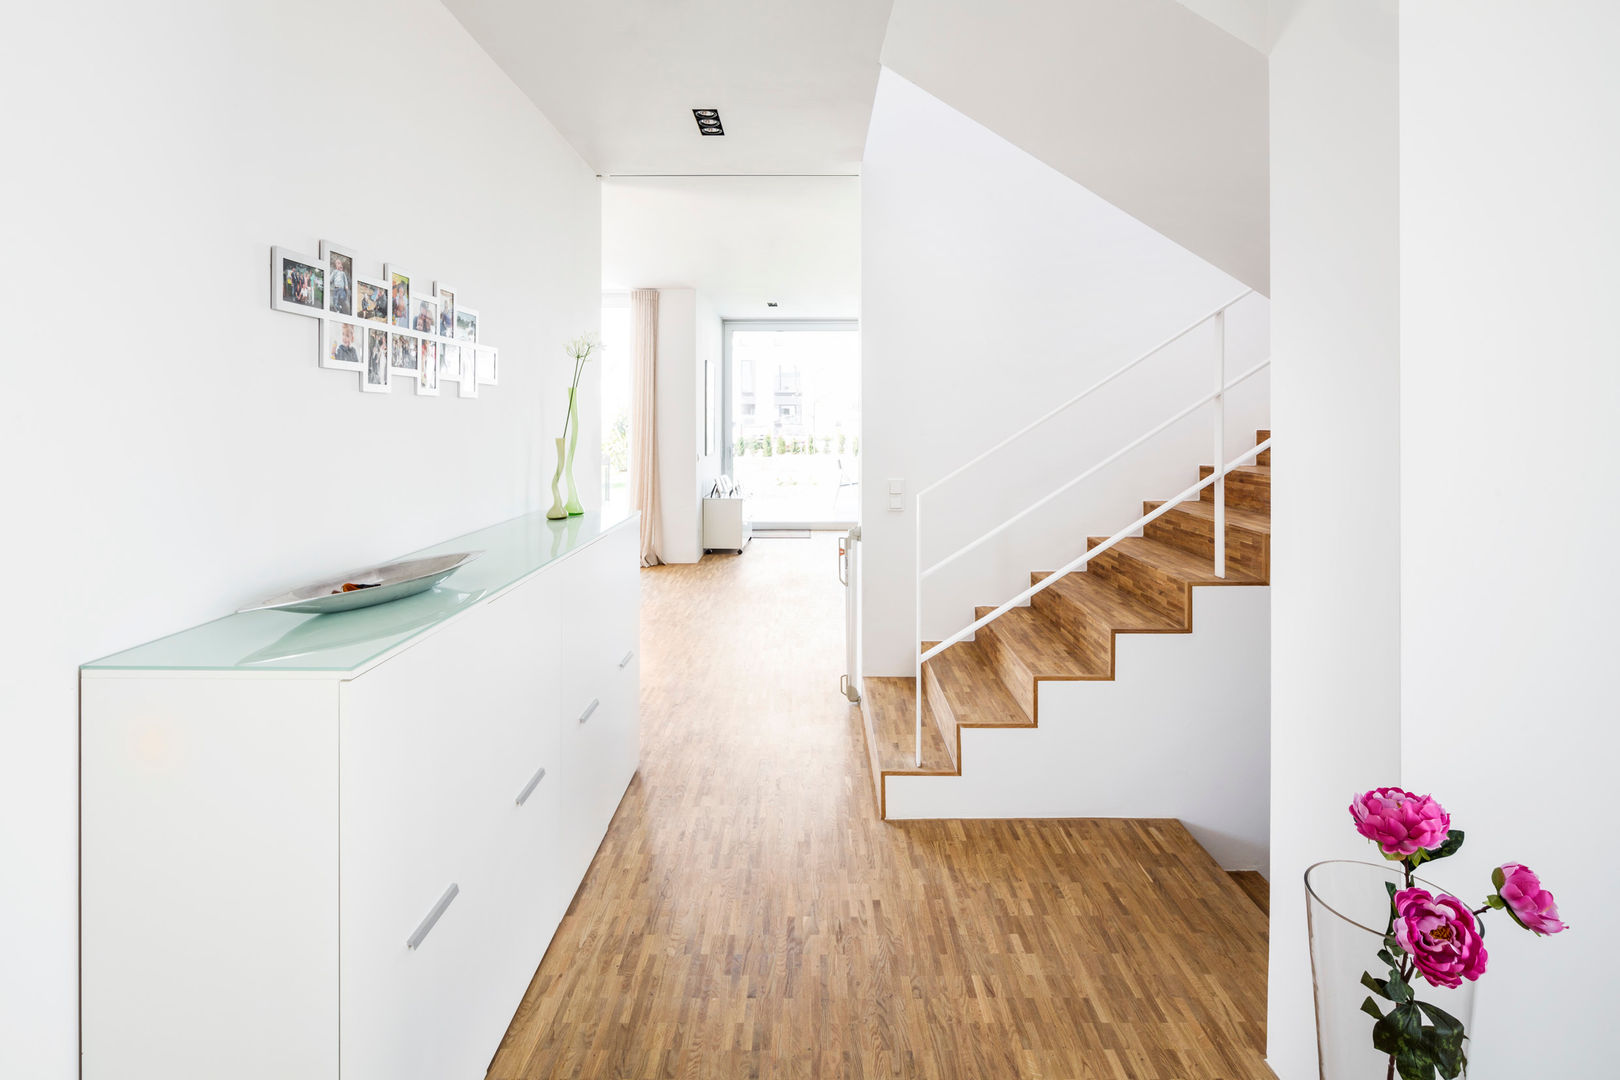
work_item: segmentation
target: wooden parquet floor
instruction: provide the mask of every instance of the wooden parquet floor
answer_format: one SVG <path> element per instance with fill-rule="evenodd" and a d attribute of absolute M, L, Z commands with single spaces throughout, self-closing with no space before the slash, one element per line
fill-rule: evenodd
<path fill-rule="evenodd" d="M 753 545 L 745 554 L 644 572 L 642 765 L 490 1068 L 490 1078 L 1086 1078 L 1270 1080 L 1262 1058 L 1267 919 L 1175 821 L 1117 820 L 881 822 L 875 809 L 859 713 L 836 692 L 842 661 L 842 600 L 830 533 Z"/>

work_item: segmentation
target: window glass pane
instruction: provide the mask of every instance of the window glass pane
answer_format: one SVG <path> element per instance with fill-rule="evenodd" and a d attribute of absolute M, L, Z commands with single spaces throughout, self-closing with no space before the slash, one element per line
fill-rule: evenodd
<path fill-rule="evenodd" d="M 749 499 L 749 514 L 756 522 L 853 522 L 859 517 L 859 335 L 857 329 L 777 330 L 736 327 L 730 329 L 733 362 L 731 447 L 733 476 Z"/>

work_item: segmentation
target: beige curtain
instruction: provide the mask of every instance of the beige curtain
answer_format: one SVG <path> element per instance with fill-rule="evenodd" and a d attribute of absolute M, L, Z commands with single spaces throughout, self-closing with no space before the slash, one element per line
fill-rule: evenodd
<path fill-rule="evenodd" d="M 632 360 L 634 367 L 633 410 L 631 420 L 632 454 L 632 504 L 640 513 L 640 540 L 641 566 L 653 566 L 662 563 L 657 550 L 661 545 L 656 423 L 656 377 L 659 294 L 656 289 L 635 289 L 631 293 Z"/>

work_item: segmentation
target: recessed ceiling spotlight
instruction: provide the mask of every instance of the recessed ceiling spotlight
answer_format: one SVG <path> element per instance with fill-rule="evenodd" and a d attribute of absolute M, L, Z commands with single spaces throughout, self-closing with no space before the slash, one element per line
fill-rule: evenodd
<path fill-rule="evenodd" d="M 692 111 L 701 135 L 708 136 L 723 136 L 725 133 L 717 110 L 710 108 L 699 109 L 695 107 Z"/>

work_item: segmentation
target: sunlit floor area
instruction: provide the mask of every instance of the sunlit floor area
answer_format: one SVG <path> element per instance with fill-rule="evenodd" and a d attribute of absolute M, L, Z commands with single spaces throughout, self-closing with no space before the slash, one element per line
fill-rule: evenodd
<path fill-rule="evenodd" d="M 859 715 L 838 693 L 843 623 L 834 533 L 816 533 L 808 540 L 755 540 L 744 554 L 643 571 L 642 765 L 489 1070 L 497 1080 L 550 1077 L 835 1077 L 1088 1078 L 1268 1080 L 1263 1061 L 1267 926 L 1264 914 L 1173 821 L 1107 820 L 880 822 L 875 810 Z"/>

